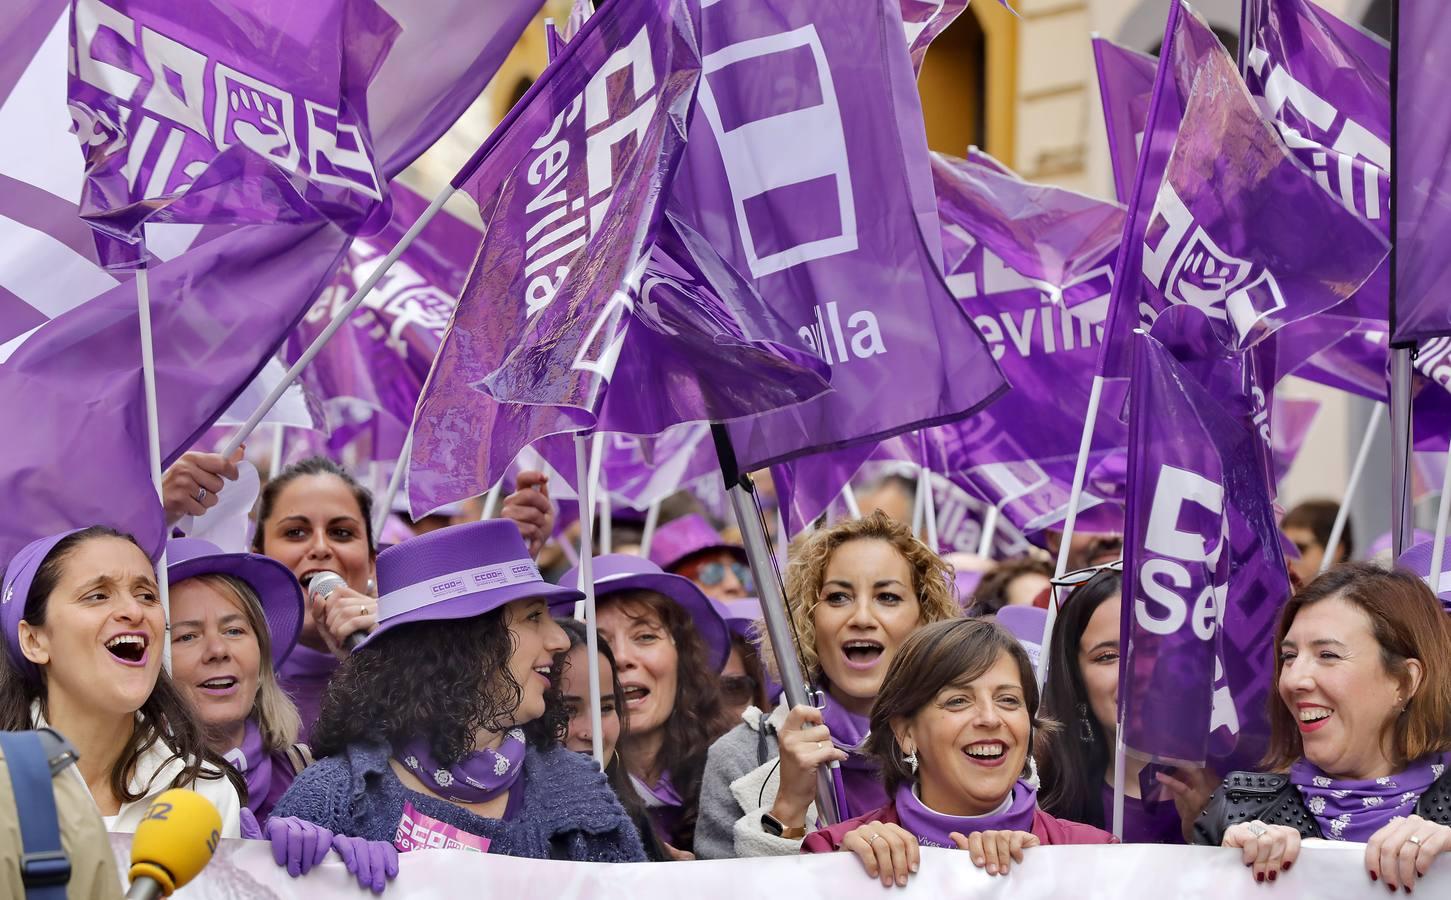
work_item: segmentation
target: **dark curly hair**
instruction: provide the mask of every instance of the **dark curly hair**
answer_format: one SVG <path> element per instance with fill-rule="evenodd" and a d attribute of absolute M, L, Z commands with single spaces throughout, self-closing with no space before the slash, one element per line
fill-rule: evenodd
<path fill-rule="evenodd" d="M 340 754 L 349 744 L 360 742 L 386 743 L 396 749 L 414 737 L 427 736 L 432 753 L 442 764 L 451 765 L 473 751 L 479 730 L 502 731 L 512 727 L 511 719 L 524 694 L 508 668 L 515 646 L 505 617 L 506 607 L 469 619 L 407 623 L 380 635 L 346 659 L 329 682 L 317 723 L 311 733 L 313 747 L 319 756 Z M 555 682 L 545 693 L 546 714 L 523 727 L 531 745 L 545 750 L 562 740 L 568 720 Z"/>
<path fill-rule="evenodd" d="M 720 701 L 718 675 L 707 662 L 707 650 L 688 613 L 673 601 L 653 591 L 633 590 L 610 594 L 601 599 L 601 605 L 626 604 L 625 614 L 633 618 L 651 615 L 670 633 L 677 652 L 677 689 L 672 713 L 663 726 L 664 739 L 656 764 L 658 771 L 670 773 L 672 785 L 684 802 L 684 812 L 675 834 L 664 836 L 674 847 L 691 850 L 707 752 L 711 744 L 732 726 Z M 632 770 L 635 764 L 625 746 L 625 760 Z M 627 731 L 621 739 L 623 745 L 630 738 Z"/>
<path fill-rule="evenodd" d="M 136 802 L 146 794 L 129 789 L 141 756 L 160 742 L 185 764 L 170 786 L 187 787 L 200 780 L 229 779 L 244 804 L 247 798 L 246 783 L 234 768 L 208 747 L 204 730 L 165 670 L 161 670 L 150 695 L 140 708 L 135 727 L 110 775 L 109 783 L 114 796 L 123 802 Z M 36 628 L 45 624 L 49 597 L 60 581 L 65 563 L 83 543 L 100 538 L 120 539 L 141 548 L 133 536 L 105 526 L 92 526 L 63 538 L 53 547 L 38 569 L 25 599 L 24 620 Z M 43 714 L 47 713 L 47 693 L 45 685 L 32 682 L 10 665 L 7 656 L 0 652 L 0 730 L 12 731 L 33 729 L 30 714 L 31 702 L 38 700 Z"/>

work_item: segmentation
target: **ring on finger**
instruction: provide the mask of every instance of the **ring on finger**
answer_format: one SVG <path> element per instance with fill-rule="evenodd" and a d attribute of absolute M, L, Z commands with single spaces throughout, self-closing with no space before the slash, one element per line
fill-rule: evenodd
<path fill-rule="evenodd" d="M 1409 842 L 1418 846 L 1422 845 L 1422 838 L 1418 835 L 1411 835 L 1408 839 Z"/>
<path fill-rule="evenodd" d="M 199 487 L 198 491 L 195 498 L 198 503 L 203 503 L 209 491 L 204 487 Z"/>
<path fill-rule="evenodd" d="M 872 833 L 868 839 L 870 843 L 874 843 L 880 840 L 884 840 L 883 836 L 879 833 Z"/>
<path fill-rule="evenodd" d="M 1268 829 L 1265 825 L 1257 821 L 1251 821 L 1247 826 L 1251 834 L 1257 838 L 1267 833 Z"/>
<path fill-rule="evenodd" d="M 365 616 L 367 611 L 365 605 L 360 604 L 358 608 L 358 616 Z"/>

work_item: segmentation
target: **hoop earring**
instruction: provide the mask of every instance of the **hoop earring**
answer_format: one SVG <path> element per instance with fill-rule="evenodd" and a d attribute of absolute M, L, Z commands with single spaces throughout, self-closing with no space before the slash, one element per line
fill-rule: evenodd
<path fill-rule="evenodd" d="M 1081 702 L 1077 704 L 1078 722 L 1078 735 L 1081 742 L 1086 743 L 1092 743 L 1094 739 L 1093 731 L 1088 716 L 1088 711 L 1087 704 Z"/>

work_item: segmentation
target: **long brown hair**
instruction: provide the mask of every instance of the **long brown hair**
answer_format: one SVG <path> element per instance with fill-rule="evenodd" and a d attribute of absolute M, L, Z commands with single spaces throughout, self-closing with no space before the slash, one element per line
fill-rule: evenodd
<path fill-rule="evenodd" d="M 732 726 L 720 702 L 718 677 L 707 662 L 707 650 L 688 613 L 674 602 L 654 591 L 619 591 L 606 596 L 604 604 L 625 604 L 624 614 L 636 619 L 652 616 L 670 633 L 677 652 L 677 684 L 673 710 L 663 726 L 664 739 L 656 765 L 659 770 L 670 774 L 672 785 L 684 802 L 684 813 L 677 833 L 670 842 L 680 849 L 689 849 L 697 815 L 699 796 L 707 752 L 711 744 Z"/>
<path fill-rule="evenodd" d="M 1275 672 L 1269 698 L 1270 741 L 1264 764 L 1270 771 L 1283 771 L 1303 756 L 1303 744 L 1296 720 L 1279 697 L 1280 647 L 1300 611 L 1311 605 L 1337 597 L 1362 610 L 1369 617 L 1384 669 L 1392 678 L 1405 679 L 1408 659 L 1420 660 L 1423 671 L 1422 684 L 1390 726 L 1391 762 L 1399 768 L 1428 754 L 1451 750 L 1451 627 L 1437 597 L 1417 575 L 1403 569 L 1386 570 L 1366 562 L 1337 565 L 1317 577 L 1287 602 L 1281 613 L 1273 647 Z"/>
<path fill-rule="evenodd" d="M 140 709 L 133 732 L 110 774 L 110 786 L 114 796 L 123 802 L 134 802 L 146 795 L 129 790 L 141 757 L 160 742 L 185 766 L 169 787 L 187 787 L 199 779 L 212 780 L 229 777 L 244 804 L 247 797 L 245 782 L 232 767 L 208 747 L 203 729 L 165 671 L 161 670 L 152 692 Z M 50 595 L 56 589 L 66 563 L 80 546 L 88 541 L 104 538 L 124 540 L 140 548 L 134 537 L 105 526 L 92 526 L 68 536 L 55 545 L 36 572 L 25 601 L 24 620 L 34 627 L 44 627 Z M 29 730 L 35 726 L 31 719 L 31 704 L 39 700 L 42 715 L 48 714 L 46 685 L 29 680 L 6 659 L 0 666 L 0 730 Z"/>

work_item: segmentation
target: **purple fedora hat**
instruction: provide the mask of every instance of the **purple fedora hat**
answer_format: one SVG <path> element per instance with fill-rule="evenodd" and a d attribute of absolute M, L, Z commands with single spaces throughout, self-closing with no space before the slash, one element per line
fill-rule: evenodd
<path fill-rule="evenodd" d="M 39 683 L 42 679 L 40 668 L 24 656 L 20 645 L 18 627 L 24 616 L 24 609 L 35 575 L 45 559 L 61 540 L 83 529 L 73 529 L 33 541 L 20 550 L 7 564 L 4 574 L 4 581 L 0 588 L 0 621 L 4 624 L 5 650 L 13 667 L 30 682 Z"/>
<path fill-rule="evenodd" d="M 484 615 L 513 601 L 533 597 L 543 597 L 551 605 L 574 602 L 582 598 L 580 591 L 545 583 L 514 522 L 504 519 L 454 525 L 403 542 L 381 552 L 377 558 L 379 624 L 359 646 L 364 647 L 380 635 L 400 625 L 417 622 L 463 619 Z"/>
<path fill-rule="evenodd" d="M 700 514 L 690 514 L 661 525 L 653 535 L 649 557 L 650 561 L 664 570 L 670 570 L 689 557 L 705 551 L 729 551 L 742 561 L 747 560 L 742 546 L 725 541 L 714 527 Z"/>
<path fill-rule="evenodd" d="M 710 597 L 712 604 L 725 622 L 731 634 L 749 642 L 754 641 L 756 624 L 764 620 L 759 600 L 753 597 L 727 601 Z"/>
<path fill-rule="evenodd" d="M 1413 545 L 1404 551 L 1396 564 L 1409 570 L 1430 584 L 1430 567 L 1434 542 L 1434 537 Z M 1451 612 L 1451 571 L 1444 571 L 1439 574 L 1438 584 L 1430 585 L 1448 612 Z M 1443 551 L 1442 570 L 1451 565 L 1451 552 Z M 1447 550 L 1451 550 L 1451 537 L 1445 543 Z"/>
<path fill-rule="evenodd" d="M 280 666 L 294 648 L 300 633 L 304 608 L 304 598 L 301 586 L 288 568 L 272 558 L 253 553 L 226 553 L 210 542 L 195 538 L 174 538 L 167 543 L 168 579 L 173 586 L 189 578 L 211 574 L 232 576 L 246 583 L 258 595 L 269 632 L 273 668 Z"/>
<path fill-rule="evenodd" d="M 689 615 L 706 647 L 708 655 L 707 662 L 716 673 L 724 668 L 730 654 L 730 633 L 725 620 L 709 598 L 689 579 L 665 572 L 657 565 L 641 557 L 623 554 L 612 554 L 593 558 L 592 571 L 597 601 L 615 593 L 632 590 L 646 590 L 661 594 L 676 603 Z M 560 581 L 561 587 L 575 588 L 578 581 L 578 567 L 566 571 Z M 551 609 L 557 611 L 583 596 L 572 590 L 566 601 L 551 601 Z"/>

